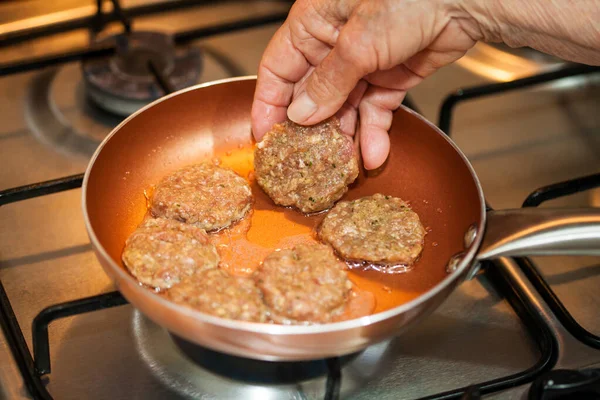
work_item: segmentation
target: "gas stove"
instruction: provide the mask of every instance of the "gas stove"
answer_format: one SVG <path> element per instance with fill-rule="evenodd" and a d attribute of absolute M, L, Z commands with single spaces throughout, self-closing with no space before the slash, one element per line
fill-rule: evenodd
<path fill-rule="evenodd" d="M 80 201 L 81 176 L 95 148 L 116 125 L 136 109 L 175 89 L 227 77 L 255 74 L 262 52 L 290 8 L 289 1 L 99 1 L 88 4 L 35 2 L 18 11 L 13 4 L 0 5 L 0 185 L 0 323 L 0 398 L 15 399 L 128 399 L 132 398 L 271 399 L 527 399 L 565 398 L 571 389 L 599 386 L 600 376 L 599 257 L 565 257 L 505 258 L 486 264 L 474 278 L 463 283 L 435 313 L 406 333 L 351 356 L 291 364 L 256 362 L 200 349 L 185 354 L 186 343 L 175 342 L 169 334 L 139 313 L 120 296 L 94 257 L 84 226 Z M 480 44 L 453 66 L 448 66 L 410 92 L 405 104 L 439 125 L 467 155 L 480 178 L 489 207 L 496 209 L 523 207 L 600 207 L 600 70 L 567 63 L 530 50 Z M 577 393 L 570 398 L 600 398 L 599 394 Z"/>

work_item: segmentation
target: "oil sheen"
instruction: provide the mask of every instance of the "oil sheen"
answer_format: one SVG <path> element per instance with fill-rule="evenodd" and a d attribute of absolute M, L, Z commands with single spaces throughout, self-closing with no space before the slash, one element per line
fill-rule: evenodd
<path fill-rule="evenodd" d="M 318 242 L 315 233 L 318 225 L 326 213 L 314 215 L 306 215 L 294 209 L 275 205 L 256 183 L 253 171 L 253 147 L 249 146 L 218 155 L 213 161 L 223 167 L 232 169 L 250 182 L 254 199 L 252 210 L 245 218 L 229 228 L 210 235 L 212 240 L 218 248 L 221 258 L 221 267 L 234 275 L 248 276 L 259 267 L 261 262 L 268 254 L 277 249 L 288 248 L 300 243 Z M 401 274 L 389 274 L 375 268 L 362 266 L 349 269 L 349 276 L 354 285 L 346 311 L 340 318 L 349 319 L 384 311 L 407 302 L 420 295 L 423 291 L 407 289 L 406 281 L 412 281 L 413 269 Z"/>

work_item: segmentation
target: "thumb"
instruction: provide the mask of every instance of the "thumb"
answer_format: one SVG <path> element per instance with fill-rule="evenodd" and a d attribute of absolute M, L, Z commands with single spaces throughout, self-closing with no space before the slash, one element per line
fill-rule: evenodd
<path fill-rule="evenodd" d="M 353 35 L 346 31 L 341 34 L 335 46 L 320 64 L 316 66 L 288 108 L 287 113 L 289 119 L 299 124 L 306 125 L 313 125 L 335 114 L 343 105 L 352 91 L 361 79 L 369 72 L 368 52 L 361 54 L 351 39 Z"/>

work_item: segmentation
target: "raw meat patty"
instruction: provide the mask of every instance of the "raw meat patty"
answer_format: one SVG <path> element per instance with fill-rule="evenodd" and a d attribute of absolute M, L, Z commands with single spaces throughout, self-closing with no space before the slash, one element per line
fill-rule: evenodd
<path fill-rule="evenodd" d="M 154 193 L 151 206 L 151 212 L 154 216 L 172 219 L 194 225 L 207 231 L 215 230 L 227 227 L 244 216 L 251 207 L 252 197 L 250 186 L 246 180 L 231 170 L 207 163 L 203 163 L 185 167 L 163 178 L 157 186 Z"/>
<path fill-rule="evenodd" d="M 232 276 L 220 269 L 213 269 L 204 271 L 187 278 L 179 284 L 170 289 L 167 293 L 167 297 L 176 303 L 183 304 L 203 312 L 223 318 L 255 322 L 267 322 L 268 311 L 262 300 L 262 295 L 252 279 Z"/>
<path fill-rule="evenodd" d="M 313 126 L 302 126 L 289 121 L 274 126 L 257 145 L 254 156 L 254 165 L 257 182 L 269 197 L 277 204 L 283 206 L 292 206 L 305 213 L 321 211 L 332 207 L 347 191 L 349 186 L 358 176 L 358 162 L 351 139 L 341 133 L 338 119 L 332 118 Z"/>
<path fill-rule="evenodd" d="M 284 249 L 273 252 L 265 258 L 261 266 L 254 275 L 258 287 L 262 290 L 265 302 L 272 311 L 273 320 L 282 319 L 284 323 L 308 322 L 319 323 L 328 321 L 335 315 L 342 311 L 352 285 L 347 275 L 345 263 L 337 259 L 332 250 L 328 246 L 321 244 L 302 244 L 290 249 Z"/>
<path fill-rule="evenodd" d="M 339 255 L 348 260 L 363 261 L 385 264 L 402 264 L 409 265 L 415 262 L 423 248 L 425 230 L 420 221 L 419 217 L 402 199 L 380 194 L 370 196 L 351 201 L 340 202 L 329 212 L 320 225 L 318 235 L 324 242 L 328 243 L 336 250 Z"/>
<path fill-rule="evenodd" d="M 143 284 L 162 289 L 168 288 L 180 282 L 184 277 L 192 275 L 199 271 L 215 268 L 220 260 L 214 245 L 210 243 L 205 231 L 192 225 L 188 225 L 177 221 L 159 218 L 148 218 L 129 236 L 122 254 L 122 260 L 130 272 Z"/>

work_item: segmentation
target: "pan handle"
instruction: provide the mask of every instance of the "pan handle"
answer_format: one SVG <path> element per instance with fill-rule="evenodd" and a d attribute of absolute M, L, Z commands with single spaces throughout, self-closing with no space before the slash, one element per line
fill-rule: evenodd
<path fill-rule="evenodd" d="M 565 255 L 600 255 L 600 208 L 561 209 L 555 208 L 524 208 L 488 212 L 483 241 L 476 258 L 480 260 L 508 256 Z"/>

